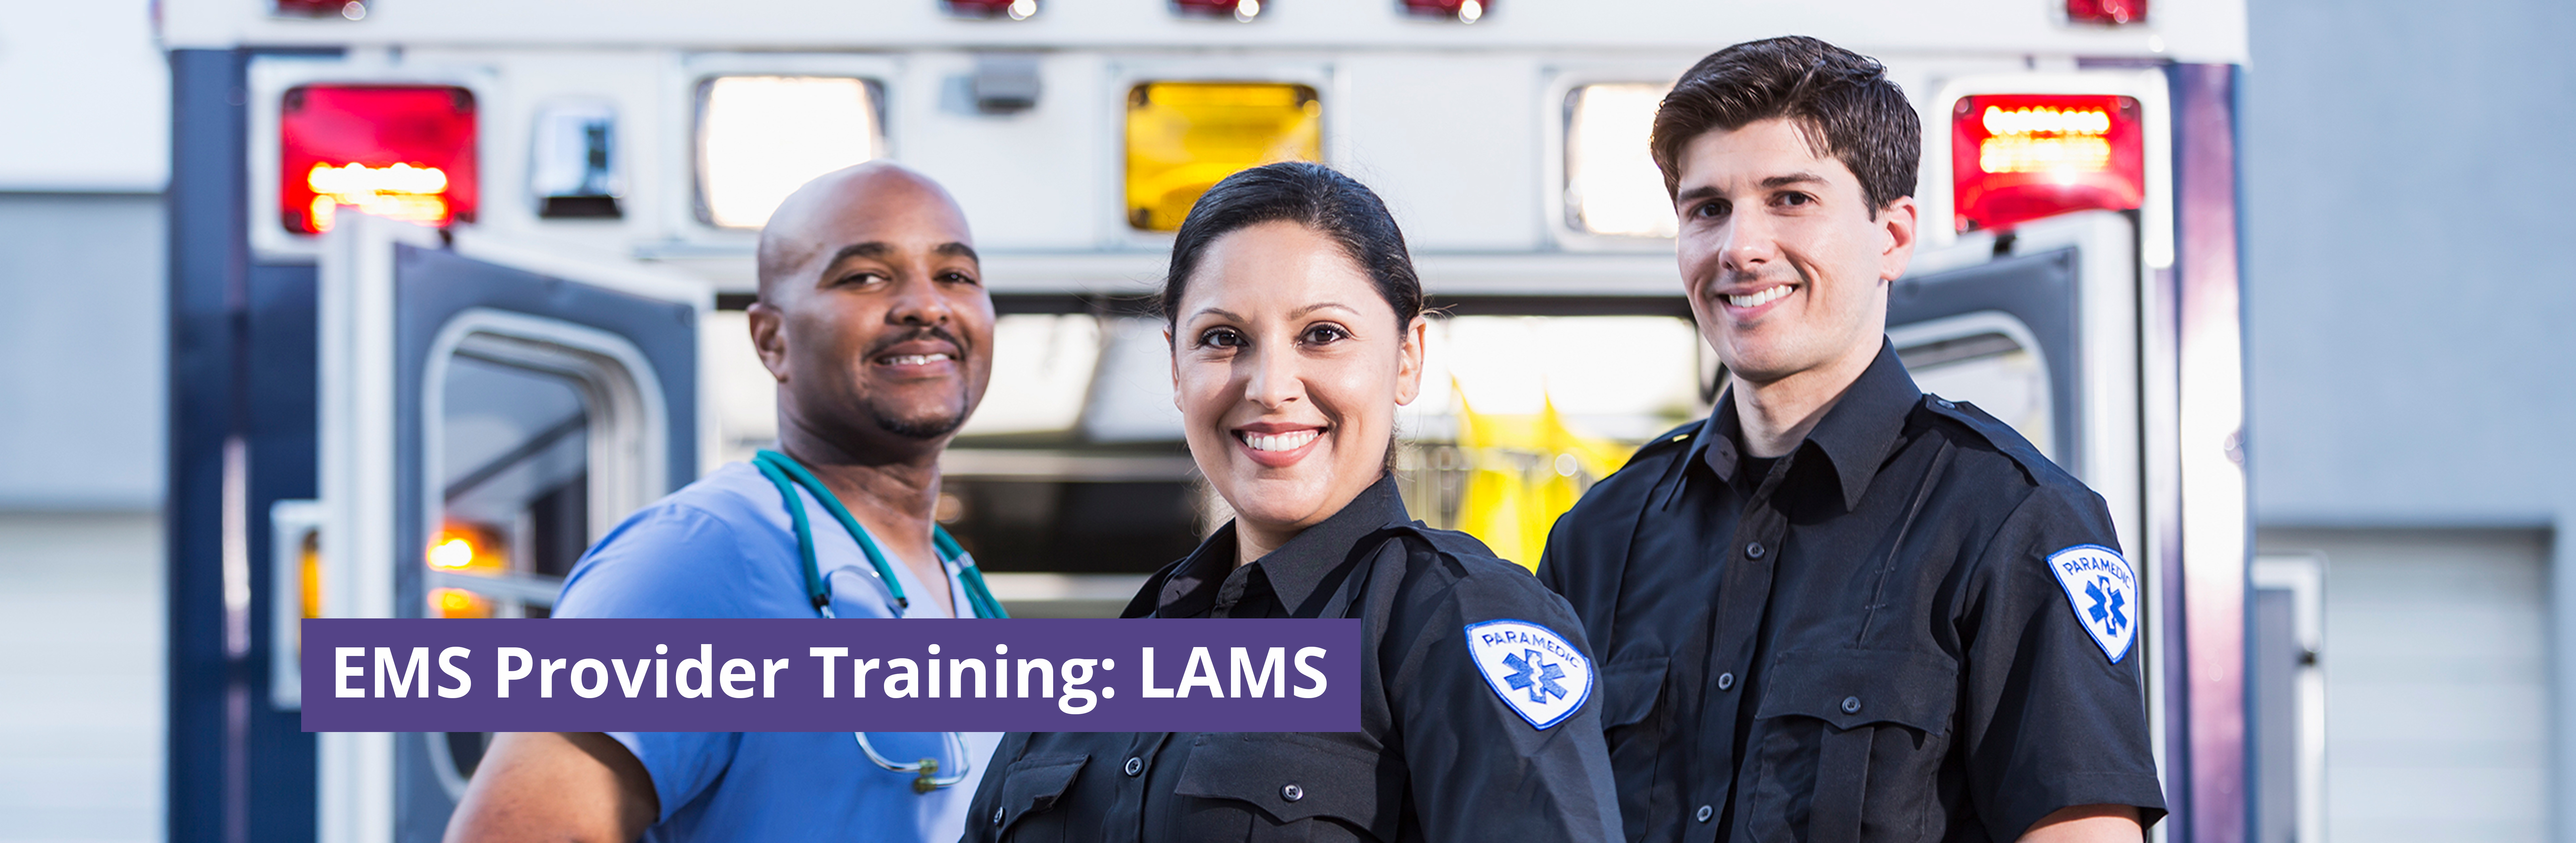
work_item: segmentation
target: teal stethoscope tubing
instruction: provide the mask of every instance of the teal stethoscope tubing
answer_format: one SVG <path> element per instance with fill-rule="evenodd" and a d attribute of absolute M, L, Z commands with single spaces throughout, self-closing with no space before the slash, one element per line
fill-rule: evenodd
<path fill-rule="evenodd" d="M 800 464 L 781 453 L 764 449 L 756 453 L 752 464 L 779 489 L 788 511 L 798 544 L 803 582 L 812 606 L 824 619 L 837 617 L 830 607 L 830 587 L 819 568 L 810 524 L 795 489 L 802 487 L 813 495 L 854 540 L 889 593 L 897 618 L 910 603 L 882 551 L 831 491 Z M 958 769 L 942 777 L 936 760 L 928 757 L 909 764 L 892 761 L 877 752 L 864 732 L 853 732 L 857 744 L 871 761 L 885 770 L 918 774 L 913 785 L 918 794 L 964 782 L 973 769 L 961 736 L 955 732 L 943 732 Z M 974 617 L 1000 619 L 1009 615 L 990 593 L 977 567 L 970 563 L 959 568 L 964 598 Z M 933 543 L 944 564 L 964 556 L 962 547 L 944 529 L 933 524 Z"/>
<path fill-rule="evenodd" d="M 855 541 L 878 577 L 888 588 L 897 616 L 909 606 L 908 598 L 881 549 L 828 488 L 796 461 L 778 452 L 764 449 L 757 452 L 752 464 L 777 487 L 785 501 L 798 543 L 803 580 L 811 605 L 825 618 L 837 617 L 830 607 L 830 587 L 819 569 L 811 528 L 795 489 L 800 486 L 813 495 Z M 1007 619 L 1007 613 L 989 591 L 977 567 L 967 563 L 959 571 L 966 603 L 976 618 Z M 965 555 L 961 546 L 942 528 L 933 524 L 933 543 L 943 562 L 953 561 Z"/>

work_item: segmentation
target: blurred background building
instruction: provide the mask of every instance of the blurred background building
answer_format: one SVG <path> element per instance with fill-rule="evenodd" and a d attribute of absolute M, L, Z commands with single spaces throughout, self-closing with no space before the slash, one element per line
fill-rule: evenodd
<path fill-rule="evenodd" d="M 2251 59 L 2242 103 L 2250 490 L 2260 552 L 2320 555 L 2325 561 L 2326 797 L 2330 834 L 2337 840 L 2576 840 L 2576 566 L 2576 395 L 2575 272 L 2564 265 L 2548 209 L 2576 186 L 2576 164 L 2550 139 L 2576 128 L 2576 54 L 2559 46 L 2576 37 L 2576 7 L 2542 2 L 2393 3 L 2250 0 Z"/>
<path fill-rule="evenodd" d="M 2158 2 L 2156 13 L 2209 21 L 2244 51 L 2236 101 L 2247 413 L 2244 453 L 2253 525 L 2253 729 L 2257 825 L 2239 840 L 2285 841 L 2294 826 L 2340 840 L 2575 841 L 2576 781 L 2576 608 L 2569 523 L 2576 523 L 2576 380 L 2563 372 L 2576 357 L 2576 277 L 2553 257 L 2557 200 L 2576 185 L 2564 148 L 2576 95 L 2576 6 L 2534 2 Z M 204 777 L 169 768 L 171 648 L 215 647 L 193 632 L 168 633 L 167 523 L 173 332 L 198 329 L 171 316 L 172 272 L 233 272 L 224 265 L 173 266 L 173 216 L 202 206 L 170 201 L 173 159 L 234 143 L 175 103 L 157 4 L 0 2 L 0 281 L 0 642 L 0 826 L 0 841 L 259 839 L 242 829 L 175 829 L 165 810 L 174 788 L 236 788 L 311 771 L 241 768 Z M 993 395 L 951 466 L 959 531 L 1040 610 L 1097 611 L 1122 599 L 1120 575 L 1097 560 L 1175 556 L 1212 514 L 1169 445 L 1173 420 L 1102 396 L 1154 389 L 1162 367 L 1156 325 L 1087 304 L 1010 316 Z M 1431 391 L 1408 419 L 1407 492 L 1422 516 L 1534 554 L 1532 529 L 1633 444 L 1705 408 L 1706 363 L 1674 300 L 1581 319 L 1466 314 L 1446 322 Z M 1433 272 L 1485 273 L 1474 252 L 1513 249 L 1550 224 L 1507 186 L 1462 194 L 1410 174 L 1540 160 L 1537 148 L 1430 149 L 1396 134 L 1319 152 L 1385 191 Z M 1097 232 L 1048 214 L 1049 196 L 980 195 L 960 190 L 980 233 L 1035 249 L 1089 245 Z M 1035 58 L 1005 57 L 936 74 L 966 87 L 927 92 L 942 114 L 1037 108 Z M 1444 98 L 1434 71 L 1390 62 L 1364 91 L 1291 79 L 1384 108 L 1448 109 L 1469 123 L 1528 103 Z M 710 380 L 708 460 L 737 456 L 767 438 L 766 394 L 739 378 Z M 735 278 L 706 317 L 705 367 L 741 372 L 739 287 Z M 1039 108 L 1012 142 L 1037 143 L 1105 118 Z M 938 177 L 1010 148 L 895 151 Z M 1652 230 L 1608 204 L 1559 239 Z M 1608 116 L 1656 95 L 1605 85 L 1564 103 L 1571 121 L 1586 98 Z M 1669 260 L 1613 248 L 1594 257 L 1651 285 Z M 716 225 L 766 214 L 713 196 L 700 209 Z M 1150 252 L 1096 270 L 1140 281 L 1159 265 Z M 493 187 L 486 215 L 549 213 Z M 542 613 L 542 603 L 489 597 L 474 613 Z M 722 263 L 684 242 L 657 254 L 668 264 Z M 1148 202 L 1133 208 L 1138 231 L 1163 225 L 1176 210 Z M 1153 106 L 1186 109 L 1195 90 L 1155 93 Z M 612 195 L 574 174 L 565 198 Z M 1297 117 L 1316 93 L 1277 88 Z M 2319 670 L 2263 666 L 2312 653 Z M 1453 55 L 1518 73 L 1507 56 Z M 2027 64 L 2075 67 L 2074 56 L 2048 55 Z M 217 80 L 241 107 L 251 88 Z"/>

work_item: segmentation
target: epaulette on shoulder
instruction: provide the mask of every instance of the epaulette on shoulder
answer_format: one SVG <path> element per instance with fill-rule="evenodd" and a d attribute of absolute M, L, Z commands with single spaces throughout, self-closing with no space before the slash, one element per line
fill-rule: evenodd
<path fill-rule="evenodd" d="M 1433 528 L 1416 521 L 1407 525 L 1395 526 L 1388 529 L 1406 533 L 1416 538 L 1442 554 L 1463 559 L 1477 557 L 1498 558 L 1488 546 L 1472 535 L 1461 531 Z"/>
<path fill-rule="evenodd" d="M 2057 482 L 2077 483 L 2075 479 L 2041 453 L 2015 429 L 1969 402 L 1948 400 L 1926 392 L 1922 398 L 1921 408 L 1938 416 L 1954 421 L 2012 459 L 2034 484 Z"/>
<path fill-rule="evenodd" d="M 1706 417 L 1682 423 L 1641 443 L 1610 476 L 1602 479 L 1602 483 L 1634 481 L 1637 476 L 1633 473 L 1640 470 L 1652 472 L 1654 469 L 1639 469 L 1643 465 L 1653 463 L 1667 467 L 1670 462 L 1657 462 L 1686 448 L 1705 426 Z M 1596 496 L 1587 494 L 1582 501 L 1592 502 Z"/>
<path fill-rule="evenodd" d="M 1624 465 L 1635 465 L 1642 458 L 1665 451 L 1686 447 L 1692 438 L 1698 435 L 1707 421 L 1703 418 L 1689 421 L 1661 433 L 1639 445 Z"/>

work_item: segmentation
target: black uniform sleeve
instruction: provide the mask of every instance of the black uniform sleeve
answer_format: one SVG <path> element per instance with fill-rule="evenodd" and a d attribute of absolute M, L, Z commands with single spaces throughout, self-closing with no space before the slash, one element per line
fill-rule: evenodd
<path fill-rule="evenodd" d="M 2080 487 L 2044 483 L 2003 523 L 1978 562 L 1956 618 L 1965 648 L 1959 755 L 1966 759 L 1970 795 L 1993 840 L 2016 840 L 2038 820 L 2063 807 L 2103 804 L 2138 806 L 2147 825 L 2164 816 L 2163 802 L 2152 759 L 2142 685 L 2134 583 L 2124 591 L 2079 575 L 2061 580 L 2051 561 L 2081 560 L 2115 578 L 2098 554 L 2118 554 L 2118 542 L 2101 499 Z"/>
<path fill-rule="evenodd" d="M 1589 665 L 1594 658 L 1566 602 L 1516 565 L 1490 558 L 1444 556 L 1428 572 L 1416 567 L 1416 582 L 1397 609 L 1381 655 L 1420 827 L 1430 841 L 1608 841 L 1622 839 L 1617 799 L 1600 726 L 1597 678 L 1589 678 L 1580 692 L 1589 694 L 1572 713 L 1542 729 L 1508 703 L 1478 667 L 1467 640 L 1468 625 L 1497 620 L 1523 621 L 1557 634 Z M 1456 578 L 1440 588 L 1434 580 Z"/>

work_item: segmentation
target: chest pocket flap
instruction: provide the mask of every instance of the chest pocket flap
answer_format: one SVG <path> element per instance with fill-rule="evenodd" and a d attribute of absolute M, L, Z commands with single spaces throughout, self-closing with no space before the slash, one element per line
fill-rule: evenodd
<path fill-rule="evenodd" d="M 1940 654 L 1877 650 L 1835 649 L 1789 651 L 1778 656 L 1767 676 L 1756 717 L 1804 716 L 1823 720 L 1844 731 L 1868 723 L 1893 722 L 1933 735 L 1948 732 L 1958 693 L 1956 664 Z"/>
<path fill-rule="evenodd" d="M 1636 724 L 1649 716 L 1659 698 L 1667 671 L 1668 659 L 1661 657 L 1631 660 L 1609 665 L 1603 669 L 1605 695 L 1601 726 L 1605 729 Z"/>
<path fill-rule="evenodd" d="M 1050 810 L 1070 786 L 1088 760 L 1088 755 L 1027 757 L 1012 763 L 1005 770 L 997 805 L 1002 813 L 997 823 L 999 832 L 1006 832 L 1025 815 Z"/>
<path fill-rule="evenodd" d="M 1395 839 L 1399 826 L 1397 812 L 1402 800 L 1402 776 L 1381 776 L 1382 754 L 1364 747 L 1318 735 L 1295 733 L 1203 733 L 1196 736 L 1174 792 L 1181 795 L 1249 802 L 1283 823 L 1322 817 L 1337 819 L 1383 840 Z"/>

